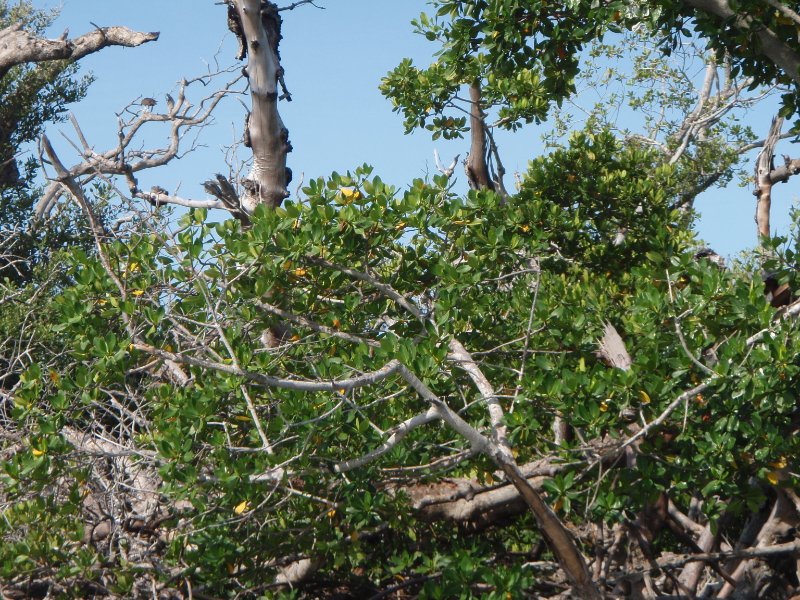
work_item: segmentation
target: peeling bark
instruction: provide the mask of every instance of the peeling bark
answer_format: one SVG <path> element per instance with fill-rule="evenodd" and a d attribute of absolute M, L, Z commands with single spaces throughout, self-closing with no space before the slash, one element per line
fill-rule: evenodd
<path fill-rule="evenodd" d="M 253 155 L 253 163 L 249 176 L 242 182 L 244 190 L 240 200 L 241 208 L 250 215 L 259 204 L 265 204 L 271 208 L 277 208 L 289 194 L 287 187 L 291 179 L 291 172 L 286 165 L 287 154 L 291 151 L 287 130 L 278 111 L 278 86 L 283 74 L 278 50 L 281 22 L 276 5 L 271 2 L 259 0 L 233 0 L 241 31 L 240 40 L 248 57 L 246 72 L 250 84 L 252 108 L 247 124 L 245 137 L 249 140 Z"/>

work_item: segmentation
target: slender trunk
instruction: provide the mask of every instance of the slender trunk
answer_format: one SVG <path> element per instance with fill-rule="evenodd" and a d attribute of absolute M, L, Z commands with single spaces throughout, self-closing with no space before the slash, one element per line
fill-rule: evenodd
<path fill-rule="evenodd" d="M 755 194 L 757 198 L 756 219 L 758 235 L 761 245 L 770 237 L 770 223 L 771 193 L 773 182 L 771 175 L 774 168 L 774 150 L 780 134 L 783 118 L 774 118 L 769 133 L 762 150 L 758 157 L 756 167 L 756 187 Z"/>
<path fill-rule="evenodd" d="M 480 84 L 476 82 L 470 86 L 470 96 L 471 106 L 470 110 L 471 144 L 470 151 L 465 166 L 469 184 L 472 189 L 494 189 L 494 185 L 490 175 L 486 159 L 487 155 L 486 134 L 484 116 L 481 105 L 481 93 Z"/>

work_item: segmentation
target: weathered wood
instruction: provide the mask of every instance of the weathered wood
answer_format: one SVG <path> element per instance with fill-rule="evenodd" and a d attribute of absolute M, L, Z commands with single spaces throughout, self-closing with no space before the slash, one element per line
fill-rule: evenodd
<path fill-rule="evenodd" d="M 158 40 L 159 32 L 142 33 L 120 26 L 100 28 L 70 40 L 65 36 L 60 39 L 47 39 L 39 37 L 23 29 L 21 24 L 17 24 L 0 31 L 0 76 L 4 75 L 14 66 L 26 63 L 35 63 L 54 60 L 78 60 L 87 55 L 109 46 L 135 47 L 148 42 Z"/>
<path fill-rule="evenodd" d="M 244 190 L 240 200 L 241 207 L 247 213 L 252 213 L 260 203 L 275 208 L 289 195 L 287 187 L 291 179 L 291 171 L 286 167 L 287 155 L 291 150 L 287 129 L 284 125 L 278 110 L 278 84 L 282 77 L 278 48 L 281 37 L 280 31 L 281 21 L 276 4 L 259 0 L 234 0 L 239 22 L 241 26 L 241 38 L 247 49 L 248 64 L 246 70 L 250 85 L 252 108 L 247 123 L 246 137 L 249 141 L 253 156 L 251 171 L 243 183 Z"/>

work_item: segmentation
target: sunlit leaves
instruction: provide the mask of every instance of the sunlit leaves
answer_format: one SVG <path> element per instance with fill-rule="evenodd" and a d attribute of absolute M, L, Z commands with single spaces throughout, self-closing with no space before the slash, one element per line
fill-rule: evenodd
<path fill-rule="evenodd" d="M 428 409 L 422 399 L 395 378 L 367 388 L 311 393 L 262 387 L 226 369 L 235 365 L 249 372 L 305 380 L 337 380 L 399 359 L 475 427 L 487 427 L 485 404 L 467 376 L 448 359 L 448 341 L 455 336 L 477 357 L 505 409 L 509 440 L 521 464 L 558 450 L 573 465 L 580 441 L 566 441 L 555 451 L 551 440 L 554 419 L 562 416 L 587 439 L 624 439 L 632 422 L 651 422 L 678 396 L 706 379 L 710 384 L 637 446 L 637 465 L 598 481 L 595 471 L 567 468 L 545 486 L 550 503 L 564 519 L 592 517 L 612 523 L 669 489 L 677 500 L 695 491 L 756 502 L 752 481 L 785 486 L 798 443 L 792 434 L 799 339 L 790 322 L 777 322 L 756 281 L 693 257 L 692 234 L 670 205 L 676 171 L 660 164 L 652 152 L 600 132 L 573 135 L 568 145 L 532 162 L 518 192 L 504 201 L 488 190 L 455 196 L 444 177 L 415 181 L 403 191 L 385 183 L 367 167 L 308 181 L 304 201 L 289 201 L 276 211 L 257 210 L 248 230 L 231 221 L 214 224 L 191 212 L 172 235 L 144 234 L 104 247 L 112 273 L 97 259 L 75 252 L 71 285 L 57 299 L 68 364 L 54 376 L 34 366 L 25 374 L 12 415 L 31 429 L 27 448 L 4 466 L 3 481 L 11 487 L 70 476 L 69 447 L 59 433 L 64 422 L 84 425 L 104 408 L 111 392 L 133 405 L 149 426 L 135 433 L 140 449 L 156 459 L 165 497 L 182 506 L 190 526 L 166 558 L 197 566 L 199 582 L 224 589 L 220 571 L 255 586 L 263 577 L 263 562 L 300 551 L 321 553 L 331 571 L 348 578 L 357 567 L 377 578 L 433 573 L 443 582 L 495 580 L 475 567 L 473 541 L 413 520 L 404 496 L 384 493 L 385 469 L 411 469 L 468 448 L 446 428 L 431 424 L 416 429 L 384 457 L 342 476 L 330 467 L 379 447 L 398 424 Z M 131 330 L 141 342 L 178 356 L 200 356 L 221 366 L 183 365 L 189 381 L 180 386 L 150 368 L 161 363 L 132 343 Z M 597 342 L 607 321 L 616 325 L 634 362 L 629 371 L 609 367 L 597 356 Z M 484 456 L 456 466 L 451 475 L 487 484 L 496 477 Z M 748 346 L 747 337 L 765 326 L 774 328 L 759 346 Z M 521 533 L 495 532 L 493 544 L 516 544 Z M 713 378 L 696 364 L 714 347 Z M 277 468 L 290 468 L 292 476 L 274 481 L 265 476 Z M 525 581 L 515 562 L 508 570 L 507 581 Z M 386 539 L 377 556 L 364 540 Z M 775 269 L 790 270 L 778 252 Z"/>

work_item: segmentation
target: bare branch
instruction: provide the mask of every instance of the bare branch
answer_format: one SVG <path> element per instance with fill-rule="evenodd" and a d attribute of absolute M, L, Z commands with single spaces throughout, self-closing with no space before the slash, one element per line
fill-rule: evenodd
<path fill-rule="evenodd" d="M 22 24 L 17 24 L 0 31 L 0 75 L 5 74 L 13 66 L 31 62 L 40 62 L 56 60 L 78 60 L 90 54 L 110 46 L 134 47 L 149 42 L 157 40 L 159 36 L 158 32 L 143 33 L 134 31 L 124 27 L 104 27 L 70 40 L 65 38 L 55 40 L 38 37 L 22 29 Z"/>
<path fill-rule="evenodd" d="M 431 407 L 424 413 L 419 414 L 412 417 L 392 428 L 391 433 L 383 444 L 366 454 L 358 458 L 352 459 L 338 463 L 333 468 L 335 472 L 342 473 L 359 468 L 373 461 L 387 453 L 395 447 L 412 431 L 421 426 L 440 419 L 441 418 L 438 407 Z"/>
<path fill-rule="evenodd" d="M 95 151 L 84 135 L 76 119 L 70 117 L 80 143 L 80 153 L 83 160 L 69 169 L 69 176 L 83 186 L 99 177 L 121 176 L 125 178 L 132 196 L 146 201 L 154 205 L 173 204 L 191 208 L 220 208 L 237 214 L 238 207 L 231 207 L 219 200 L 194 200 L 168 194 L 164 189 L 156 186 L 149 192 L 140 191 L 136 176 L 138 172 L 163 166 L 181 156 L 181 142 L 188 130 L 205 126 L 210 120 L 215 109 L 227 95 L 239 93 L 234 88 L 243 78 L 239 75 L 208 96 L 200 100 L 196 107 L 186 99 L 187 88 L 196 83 L 206 85 L 219 74 L 230 73 L 224 71 L 181 82 L 176 99 L 168 98 L 168 111 L 164 113 L 139 111 L 129 112 L 131 105 L 121 115 L 133 115 L 129 120 L 119 119 L 118 140 L 117 146 L 103 153 Z M 167 147 L 147 149 L 132 149 L 143 127 L 150 123 L 158 123 L 169 127 Z M 63 187 L 54 182 L 45 191 L 35 208 L 34 224 L 41 225 L 55 206 L 63 191 Z"/>

